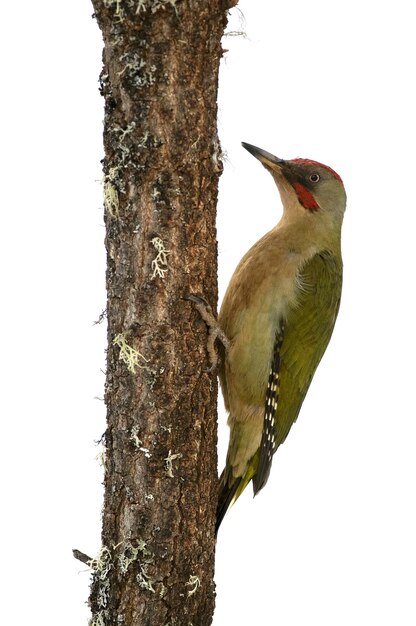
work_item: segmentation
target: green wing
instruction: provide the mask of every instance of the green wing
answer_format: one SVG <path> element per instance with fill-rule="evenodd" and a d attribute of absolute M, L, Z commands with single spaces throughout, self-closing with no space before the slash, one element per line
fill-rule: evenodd
<path fill-rule="evenodd" d="M 338 313 L 342 286 L 342 258 L 326 252 L 314 256 L 305 266 L 299 278 L 301 286 L 300 296 L 296 307 L 291 310 L 286 321 L 285 334 L 281 350 L 280 395 L 276 418 L 276 449 L 285 439 L 292 425 L 297 418 L 304 399 L 317 367 L 329 343 Z"/>
<path fill-rule="evenodd" d="M 279 382 L 277 402 L 271 403 L 269 397 L 269 385 L 266 394 L 262 443 L 253 464 L 257 465 L 253 479 L 253 486 L 255 494 L 266 484 L 271 464 L 271 452 L 274 453 L 287 436 L 298 415 L 312 379 L 331 337 L 339 309 L 342 284 L 342 260 L 329 253 L 323 253 L 315 256 L 305 265 L 299 277 L 301 288 L 297 305 L 289 313 L 284 325 L 283 339 L 279 340 L 277 334 L 271 370 Z M 274 431 L 272 436 L 269 429 L 272 422 Z M 274 450 L 269 450 L 272 441 Z M 280 355 L 276 360 L 276 349 Z"/>

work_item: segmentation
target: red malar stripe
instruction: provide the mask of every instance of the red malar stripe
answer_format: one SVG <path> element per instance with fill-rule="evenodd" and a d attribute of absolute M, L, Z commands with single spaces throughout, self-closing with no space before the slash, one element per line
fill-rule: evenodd
<path fill-rule="evenodd" d="M 311 211 L 314 211 L 320 208 L 314 197 L 312 193 L 300 183 L 296 182 L 292 185 L 296 193 L 300 203 L 307 209 Z"/>

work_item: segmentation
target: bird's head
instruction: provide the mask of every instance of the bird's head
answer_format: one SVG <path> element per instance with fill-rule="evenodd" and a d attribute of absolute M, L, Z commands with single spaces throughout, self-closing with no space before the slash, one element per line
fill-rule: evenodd
<path fill-rule="evenodd" d="M 343 183 L 339 175 L 331 168 L 313 160 L 303 159 L 283 160 L 257 147 L 243 142 L 243 147 L 259 160 L 272 175 L 276 183 L 280 193 L 284 210 L 292 219 L 305 215 L 309 220 L 314 218 L 323 224 L 330 225 L 336 228 L 341 227 L 344 212 L 346 205 L 346 195 Z"/>

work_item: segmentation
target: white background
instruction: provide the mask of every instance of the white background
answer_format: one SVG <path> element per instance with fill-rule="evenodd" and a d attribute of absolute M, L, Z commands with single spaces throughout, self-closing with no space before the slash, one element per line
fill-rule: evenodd
<path fill-rule="evenodd" d="M 343 237 L 345 280 L 341 311 L 332 342 L 315 377 L 297 424 L 276 456 L 268 486 L 254 501 L 248 488 L 222 524 L 217 547 L 217 609 L 213 626 L 264 624 L 280 626 L 416 625 L 416 556 L 414 359 L 415 347 L 414 260 L 415 170 L 414 21 L 411 2 L 287 2 L 240 0 L 240 10 L 233 10 L 229 30 L 245 30 L 247 37 L 225 37 L 219 100 L 219 133 L 228 160 L 221 181 L 218 226 L 221 295 L 239 258 L 256 239 L 277 222 L 282 208 L 271 178 L 255 159 L 239 147 L 242 139 L 285 158 L 306 157 L 325 162 L 341 174 L 347 188 L 348 204 Z M 6 588 L 1 608 L 8 626 L 37 623 L 45 626 L 87 624 L 88 575 L 70 553 L 74 546 L 94 555 L 100 547 L 101 472 L 94 443 L 105 429 L 103 396 L 105 328 L 91 325 L 105 306 L 101 172 L 103 103 L 96 87 L 101 64 L 101 38 L 88 1 L 59 2 L 6 2 L 1 15 L 1 246 L 2 448 L 0 456 L 2 492 L 1 559 Z M 223 464 L 228 433 L 221 413 L 220 453 Z"/>

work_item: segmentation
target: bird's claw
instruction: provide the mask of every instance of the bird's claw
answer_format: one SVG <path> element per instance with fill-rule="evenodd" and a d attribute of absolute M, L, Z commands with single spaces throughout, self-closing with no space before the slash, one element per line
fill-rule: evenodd
<path fill-rule="evenodd" d="M 212 311 L 212 308 L 204 297 L 198 294 L 190 294 L 184 298 L 194 303 L 196 308 L 207 325 L 209 334 L 208 333 L 207 349 L 211 364 L 205 371 L 209 373 L 213 372 L 216 368 L 218 364 L 218 356 L 215 347 L 215 342 L 218 338 L 226 350 L 229 348 L 230 342 L 221 328 L 217 320 Z"/>

